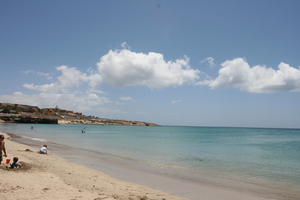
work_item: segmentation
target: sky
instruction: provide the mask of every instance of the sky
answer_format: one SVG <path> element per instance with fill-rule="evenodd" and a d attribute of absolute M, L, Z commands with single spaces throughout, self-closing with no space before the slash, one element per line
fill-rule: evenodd
<path fill-rule="evenodd" d="M 186 0 L 126 0 L 122 1 L 110 0 L 95 1 L 91 0 L 54 0 L 48 1 L 30 0 L 26 1 L 0 0 L 0 102 L 27 104 L 42 107 L 58 107 L 107 118 L 146 121 L 166 125 L 251 127 L 300 128 L 300 11 L 300 2 L 296 0 L 277 1 L 259 0 L 230 0 L 226 1 L 216 0 Z"/>

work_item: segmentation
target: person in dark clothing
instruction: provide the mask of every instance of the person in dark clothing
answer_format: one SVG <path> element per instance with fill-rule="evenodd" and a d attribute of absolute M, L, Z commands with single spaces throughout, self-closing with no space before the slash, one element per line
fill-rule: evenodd
<path fill-rule="evenodd" d="M 18 162 L 18 157 L 13 157 L 13 161 L 10 165 L 11 170 L 12 169 L 21 167 L 21 163 Z"/>

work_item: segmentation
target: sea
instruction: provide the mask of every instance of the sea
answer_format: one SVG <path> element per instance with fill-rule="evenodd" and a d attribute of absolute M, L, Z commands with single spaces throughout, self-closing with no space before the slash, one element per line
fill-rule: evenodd
<path fill-rule="evenodd" d="M 138 126 L 67 125 L 66 125 L 26 124 L 0 124 L 0 131 L 17 134 L 40 144 L 52 142 L 54 144 L 73 148 L 66 158 L 101 169 L 103 161 L 94 158 L 103 156 L 108 160 L 115 158 L 115 165 L 124 165 L 129 163 L 133 166 L 142 165 L 155 169 L 163 171 L 162 174 L 177 175 L 183 178 L 191 179 L 203 175 L 215 177 L 233 177 L 248 182 L 268 184 L 300 191 L 300 129 L 266 128 L 242 128 L 218 127 L 161 126 L 150 127 Z M 49 145 L 49 151 L 55 151 L 55 145 Z M 71 152 L 76 152 L 74 157 Z M 64 154 L 62 150 L 59 154 Z"/>

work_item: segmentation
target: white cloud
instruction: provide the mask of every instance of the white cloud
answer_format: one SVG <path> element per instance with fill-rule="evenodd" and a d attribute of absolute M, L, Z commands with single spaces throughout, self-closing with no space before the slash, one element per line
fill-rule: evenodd
<path fill-rule="evenodd" d="M 216 66 L 215 61 L 213 57 L 208 57 L 204 59 L 200 62 L 202 63 L 206 63 L 211 67 L 212 67 Z"/>
<path fill-rule="evenodd" d="M 172 99 L 171 104 L 175 104 L 183 102 L 180 100 L 173 100 Z"/>
<path fill-rule="evenodd" d="M 258 93 L 264 93 L 284 91 L 300 91 L 300 69 L 291 66 L 283 62 L 279 64 L 278 69 L 269 68 L 262 65 L 258 65 L 251 67 L 244 59 L 240 58 L 235 59 L 226 61 L 221 64 L 222 68 L 219 70 L 219 74 L 215 79 L 209 80 L 205 80 L 198 83 L 200 85 L 208 85 L 211 89 L 220 88 L 237 88 L 244 91 Z"/>
<path fill-rule="evenodd" d="M 52 82 L 47 84 L 43 84 L 39 85 L 30 83 L 24 84 L 23 87 L 29 89 L 34 90 L 38 93 L 34 94 L 25 94 L 21 92 L 16 92 L 10 95 L 4 95 L 0 96 L 0 101 L 7 102 L 34 105 L 41 107 L 53 107 L 57 106 L 61 108 L 84 112 L 94 113 L 96 111 L 100 113 L 101 111 L 106 110 L 106 112 L 110 113 L 107 105 L 112 103 L 108 98 L 104 96 L 104 93 L 100 90 L 94 89 L 102 80 L 100 75 L 96 73 L 86 74 L 75 68 L 63 65 L 55 68 L 61 73 L 56 80 Z M 109 110 L 114 110 L 111 106 Z"/>
<path fill-rule="evenodd" d="M 102 82 L 102 78 L 100 74 L 96 73 L 92 73 L 88 74 L 82 72 L 75 68 L 66 66 L 65 65 L 61 65 L 61 66 L 55 68 L 62 73 L 60 75 L 55 82 L 47 84 L 37 85 L 31 83 L 31 84 L 26 83 L 22 86 L 25 87 L 25 88 L 42 92 L 61 92 L 78 87 L 84 83 L 87 83 L 90 87 L 94 89 L 95 88 Z"/>
<path fill-rule="evenodd" d="M 122 42 L 121 45 L 122 48 L 125 49 L 130 49 L 130 46 L 126 43 L 128 42 Z"/>
<path fill-rule="evenodd" d="M 109 51 L 107 54 L 101 57 L 96 70 L 91 69 L 87 69 L 87 71 L 83 72 L 76 68 L 62 65 L 55 68 L 61 73 L 56 78 L 45 84 L 26 83 L 22 86 L 27 89 L 34 90 L 36 94 L 26 94 L 21 92 L 17 92 L 13 94 L 0 96 L 0 101 L 33 105 L 41 107 L 53 107 L 58 106 L 62 108 L 84 112 L 94 113 L 106 110 L 106 113 L 121 112 L 113 108 L 119 102 L 111 102 L 103 91 L 99 90 L 99 86 L 103 83 L 114 85 L 123 86 L 136 85 L 157 88 L 176 86 L 194 82 L 198 77 L 199 71 L 190 68 L 188 58 L 182 59 L 178 59 L 174 61 L 165 61 L 162 54 L 151 52 L 147 54 L 133 52 L 128 49 L 121 50 Z M 32 71 L 25 71 L 26 74 L 34 74 L 44 76 L 48 74 L 36 73 Z M 128 96 L 119 98 L 122 101 L 129 101 L 133 98 Z M 127 43 L 123 43 L 122 47 L 128 47 Z"/>
<path fill-rule="evenodd" d="M 35 71 L 31 70 L 26 70 L 21 72 L 27 75 L 35 75 L 43 77 L 47 79 L 48 80 L 49 80 L 53 79 L 52 75 L 50 73 L 42 72 Z"/>
<path fill-rule="evenodd" d="M 212 78 L 202 73 L 204 80 L 200 81 L 200 70 L 190 68 L 188 57 L 167 62 L 162 54 L 153 52 L 145 53 L 140 53 L 134 52 L 126 48 L 127 42 L 121 45 L 126 49 L 118 50 L 110 50 L 108 53 L 101 57 L 96 69 L 90 69 L 83 72 L 76 68 L 63 65 L 56 68 L 60 73 L 56 80 L 47 73 L 28 71 L 23 72 L 27 74 L 35 74 L 40 76 L 49 77 L 48 84 L 43 84 L 27 83 L 23 85 L 24 88 L 34 90 L 36 94 L 25 94 L 21 92 L 16 92 L 11 95 L 0 95 L 0 101 L 5 102 L 17 103 L 35 105 L 42 107 L 55 107 L 56 105 L 62 108 L 83 112 L 95 113 L 112 113 L 121 112 L 113 107 L 119 103 L 110 101 L 105 92 L 98 89 L 103 83 L 115 86 L 145 86 L 151 88 L 160 88 L 180 86 L 186 84 L 194 84 L 198 81 L 197 85 L 206 85 L 213 89 L 218 88 L 237 88 L 241 90 L 249 92 L 262 93 L 284 91 L 300 91 L 300 69 L 291 66 L 285 63 L 280 63 L 277 69 L 269 68 L 265 66 L 259 65 L 251 67 L 244 59 L 238 58 L 223 62 L 216 78 Z M 210 66 L 215 65 L 214 59 L 211 57 L 204 59 Z M 133 97 L 125 96 L 120 98 L 121 101 L 130 101 Z M 176 99 L 171 101 L 172 104 L 180 103 L 181 100 Z"/>
<path fill-rule="evenodd" d="M 112 51 L 111 49 L 106 55 L 101 57 L 98 66 L 99 73 L 102 76 L 103 82 L 116 86 L 128 86 L 139 85 L 146 86 L 152 88 L 160 88 L 174 86 L 179 86 L 187 83 L 191 83 L 195 81 L 199 76 L 200 71 L 190 68 L 188 58 L 180 59 L 173 61 L 165 61 L 163 55 L 158 53 L 150 52 L 146 54 L 144 53 L 137 53 L 126 49 Z"/>
<path fill-rule="evenodd" d="M 66 90 L 77 86 L 82 82 L 80 81 L 87 81 L 88 79 L 86 75 L 75 68 L 70 67 L 63 65 L 55 68 L 62 73 L 61 74 L 57 79 L 56 82 L 47 84 L 40 85 L 30 84 L 24 84 L 23 87 L 30 89 L 39 91 L 44 92 L 54 92 Z"/>
<path fill-rule="evenodd" d="M 147 54 L 134 52 L 127 49 L 120 50 L 110 50 L 108 53 L 101 57 L 99 63 L 97 63 L 98 70 L 89 70 L 87 74 L 75 68 L 63 65 L 56 68 L 61 73 L 55 82 L 39 85 L 31 83 L 27 83 L 22 86 L 25 88 L 42 92 L 58 92 L 67 91 L 71 89 L 77 88 L 84 83 L 88 84 L 88 86 L 94 89 L 103 83 L 105 83 L 117 86 L 129 86 L 134 85 L 145 86 L 153 88 L 159 88 L 175 86 L 179 86 L 188 83 L 194 83 L 199 77 L 200 71 L 192 69 L 189 65 L 189 61 L 188 58 L 180 59 L 173 61 L 165 61 L 162 54 L 151 52 Z"/>
<path fill-rule="evenodd" d="M 77 111 L 83 112 L 87 112 L 91 113 L 96 110 L 100 113 L 103 109 L 105 105 L 111 103 L 109 99 L 105 97 L 98 96 L 97 94 L 93 93 L 73 94 L 75 93 L 49 93 L 43 92 L 36 94 L 25 94 L 21 92 L 16 92 L 9 95 L 4 95 L 0 96 L 0 101 L 5 102 L 22 104 L 33 105 L 38 106 L 43 108 L 48 107 L 53 107 L 57 106 L 61 108 Z"/>
<path fill-rule="evenodd" d="M 125 97 L 120 97 L 120 100 L 123 101 L 129 101 L 133 100 L 133 98 L 129 96 L 123 96 Z"/>

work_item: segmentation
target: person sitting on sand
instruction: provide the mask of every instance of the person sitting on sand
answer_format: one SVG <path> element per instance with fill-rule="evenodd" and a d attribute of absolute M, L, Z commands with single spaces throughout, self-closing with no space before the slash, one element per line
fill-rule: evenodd
<path fill-rule="evenodd" d="M 10 169 L 19 168 L 23 165 L 22 164 L 18 162 L 18 157 L 13 157 L 13 161 L 11 165 L 10 163 Z"/>
<path fill-rule="evenodd" d="M 40 149 L 39 153 L 42 154 L 47 154 L 47 146 L 45 143 Z"/>
<path fill-rule="evenodd" d="M 5 146 L 4 137 L 4 135 L 0 135 L 0 165 L 3 159 L 3 155 L 5 157 L 7 157 Z M 4 155 L 2 153 L 3 151 Z"/>

